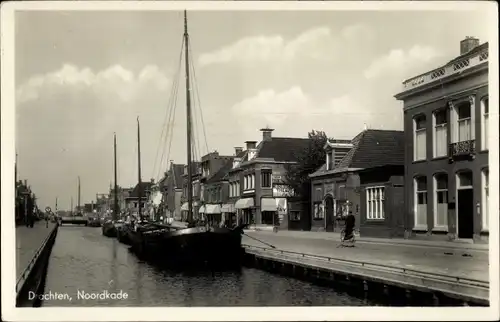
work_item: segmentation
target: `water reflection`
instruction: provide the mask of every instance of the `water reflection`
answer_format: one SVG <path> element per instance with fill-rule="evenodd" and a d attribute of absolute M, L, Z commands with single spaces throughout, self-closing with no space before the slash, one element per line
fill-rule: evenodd
<path fill-rule="evenodd" d="M 127 247 L 116 240 L 102 236 L 100 229 L 85 227 L 60 227 L 52 254 L 47 277 L 46 292 L 58 292 L 71 294 L 73 301 L 48 300 L 42 306 L 263 306 L 314 305 L 374 305 L 364 300 L 339 292 L 327 287 L 318 286 L 291 278 L 283 277 L 258 270 L 245 268 L 230 272 L 179 272 L 163 270 L 143 262 L 136 258 Z M 88 292 L 101 292 L 105 290 L 116 292 L 122 290 L 128 294 L 128 298 L 120 300 L 88 300 L 76 298 L 78 289 Z"/>

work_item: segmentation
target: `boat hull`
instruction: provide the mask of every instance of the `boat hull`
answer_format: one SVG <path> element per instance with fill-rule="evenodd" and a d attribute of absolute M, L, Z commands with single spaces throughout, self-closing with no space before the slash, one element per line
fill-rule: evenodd
<path fill-rule="evenodd" d="M 111 238 L 117 237 L 117 232 L 116 227 L 113 226 L 115 225 L 106 225 L 106 224 L 102 226 L 102 234 L 107 237 L 113 237 Z"/>
<path fill-rule="evenodd" d="M 144 232 L 133 232 L 133 250 L 141 257 L 147 260 L 171 267 L 200 267 L 205 266 L 213 268 L 230 268 L 240 266 L 242 257 L 242 249 L 241 245 L 242 237 L 240 230 L 233 230 L 225 228 L 215 228 L 196 227 L 187 229 L 171 230 L 166 229 Z"/>

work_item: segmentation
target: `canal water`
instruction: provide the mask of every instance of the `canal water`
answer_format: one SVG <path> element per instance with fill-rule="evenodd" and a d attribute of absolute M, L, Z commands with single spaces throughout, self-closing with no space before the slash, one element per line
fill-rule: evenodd
<path fill-rule="evenodd" d="M 318 306 L 373 306 L 377 304 L 369 300 L 355 297 L 329 287 L 324 287 L 291 278 L 278 276 L 261 270 L 246 268 L 231 272 L 198 272 L 182 273 L 163 270 L 141 261 L 124 245 L 113 239 L 102 236 L 100 228 L 72 226 L 61 226 L 51 256 L 46 282 L 44 306 L 267 306 L 286 306 L 295 305 Z"/>

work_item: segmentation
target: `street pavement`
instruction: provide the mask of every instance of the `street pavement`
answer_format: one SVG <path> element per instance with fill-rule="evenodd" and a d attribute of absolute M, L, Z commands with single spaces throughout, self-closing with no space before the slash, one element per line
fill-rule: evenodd
<path fill-rule="evenodd" d="M 399 244 L 362 242 L 356 242 L 355 247 L 338 247 L 340 243 L 340 236 L 336 239 L 314 238 L 301 237 L 281 231 L 277 233 L 262 231 L 255 231 L 247 230 L 245 234 L 274 246 L 278 249 L 314 255 L 326 256 L 334 258 L 360 261 L 364 262 L 412 269 L 425 272 L 443 274 L 450 276 L 462 277 L 487 281 L 489 280 L 489 262 L 488 251 L 482 250 L 453 248 L 441 246 L 428 247 L 422 246 L 407 246 Z M 243 243 L 252 246 L 269 247 L 258 241 L 243 235 Z"/>
<path fill-rule="evenodd" d="M 400 245 L 406 247 L 412 246 L 413 247 L 432 247 L 453 248 L 465 250 L 482 250 L 487 252 L 489 249 L 489 245 L 485 243 L 480 244 L 467 241 L 458 241 L 434 240 L 422 239 L 422 237 L 416 238 L 414 237 L 409 239 L 399 238 L 371 238 L 357 235 L 357 243 L 368 243 L 385 244 Z M 277 234 L 296 238 L 321 239 L 339 241 L 340 239 L 340 232 L 325 232 L 303 231 L 299 231 L 280 230 Z M 272 227 L 266 226 L 255 226 L 257 227 L 247 230 L 256 231 L 263 234 L 274 234 L 272 231 Z"/>
<path fill-rule="evenodd" d="M 36 252 L 41 246 L 43 242 L 49 235 L 56 223 L 49 222 L 47 229 L 45 220 L 34 223 L 33 229 L 25 226 L 20 226 L 16 227 L 16 278 L 19 278 L 30 262 L 33 258 Z"/>

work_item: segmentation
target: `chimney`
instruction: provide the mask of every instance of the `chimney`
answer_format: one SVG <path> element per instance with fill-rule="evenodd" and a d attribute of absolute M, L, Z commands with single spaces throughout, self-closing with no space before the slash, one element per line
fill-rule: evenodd
<path fill-rule="evenodd" d="M 262 141 L 270 141 L 272 138 L 272 131 L 274 131 L 274 129 L 272 129 L 267 126 L 265 127 L 267 128 L 263 128 L 259 130 L 262 132 Z"/>
<path fill-rule="evenodd" d="M 460 55 L 466 54 L 476 47 L 479 46 L 479 39 L 473 37 L 467 36 L 465 39 L 460 42 Z"/>
<path fill-rule="evenodd" d="M 247 141 L 245 142 L 246 144 L 246 149 L 248 150 L 255 149 L 256 147 L 256 143 L 258 142 L 254 141 Z"/>
<path fill-rule="evenodd" d="M 241 147 L 237 147 L 233 148 L 235 149 L 235 155 L 236 155 L 240 154 L 243 150 L 243 148 Z"/>

